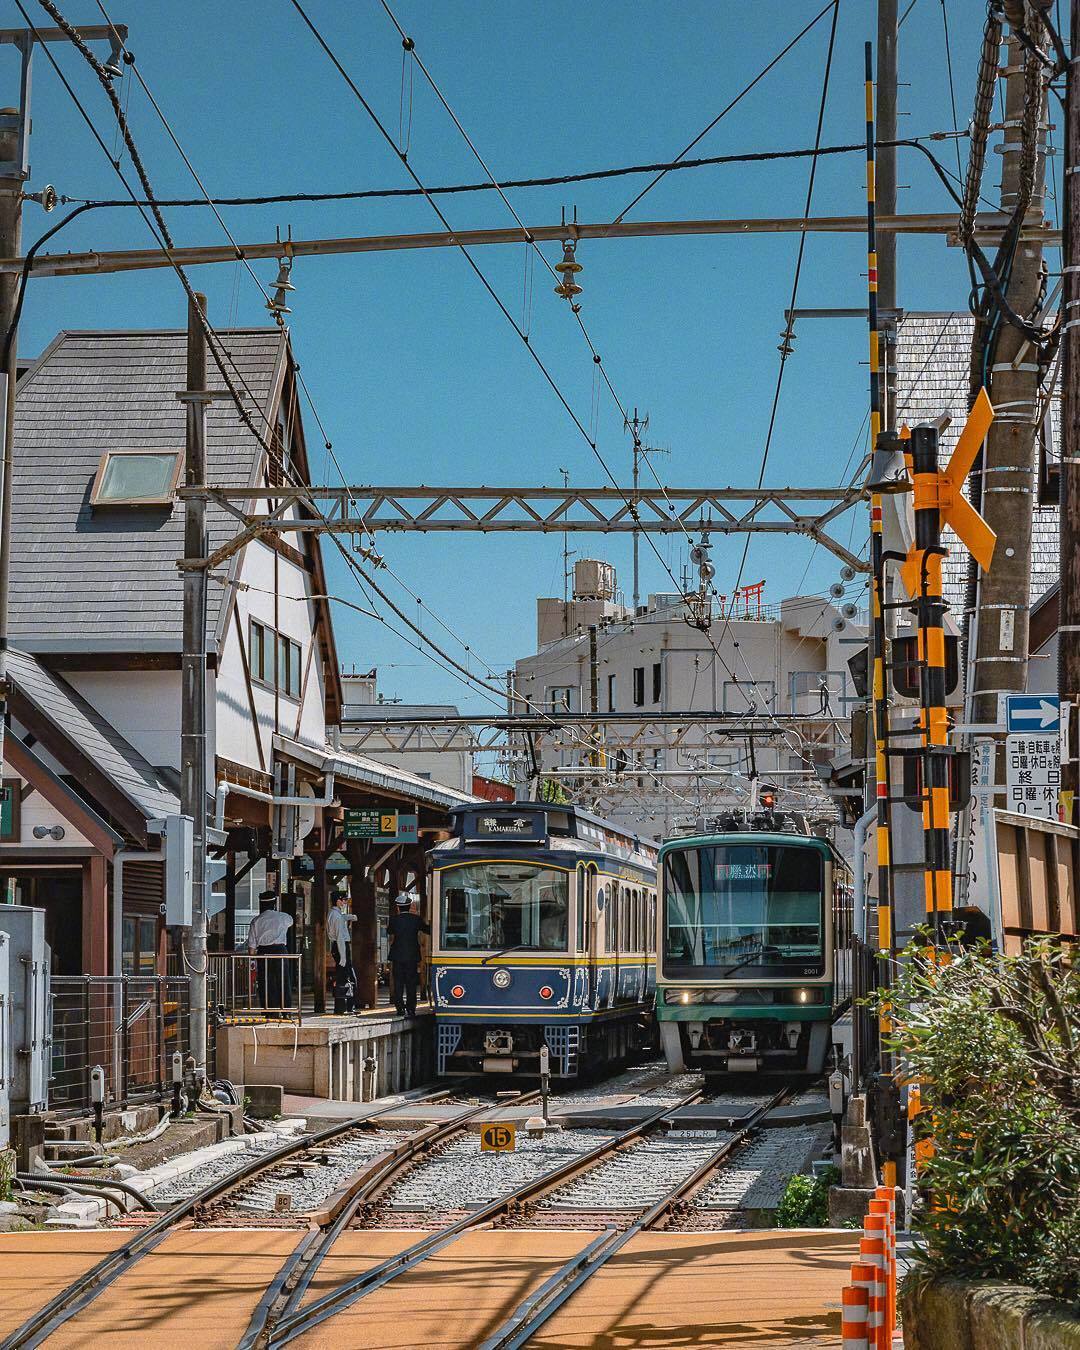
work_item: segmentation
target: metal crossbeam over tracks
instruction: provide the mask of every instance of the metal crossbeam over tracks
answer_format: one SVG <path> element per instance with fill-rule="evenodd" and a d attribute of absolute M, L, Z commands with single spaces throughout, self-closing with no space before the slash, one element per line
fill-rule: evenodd
<path fill-rule="evenodd" d="M 179 496 L 202 495 L 243 522 L 243 530 L 205 560 L 187 560 L 187 566 L 217 566 L 255 536 L 306 532 L 368 535 L 378 532 L 589 533 L 724 534 L 799 534 L 810 537 L 860 573 L 868 570 L 868 564 L 827 531 L 830 524 L 864 499 L 860 487 L 703 488 L 681 487 L 624 489 L 617 487 L 362 486 L 284 486 L 274 489 L 217 487 L 181 489 Z M 796 503 L 809 503 L 813 509 L 798 510 Z M 272 500 L 273 509 L 257 509 Z"/>

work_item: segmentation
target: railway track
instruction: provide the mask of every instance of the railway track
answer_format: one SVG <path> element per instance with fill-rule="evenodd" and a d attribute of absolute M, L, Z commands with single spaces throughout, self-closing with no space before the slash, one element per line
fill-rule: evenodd
<path fill-rule="evenodd" d="M 772 1109 L 781 1104 L 791 1095 L 791 1089 L 782 1089 L 762 1104 L 732 1136 L 713 1148 L 697 1165 L 680 1177 L 653 1203 L 612 1224 L 529 1295 L 496 1331 L 482 1342 L 480 1350 L 514 1350 L 525 1345 L 573 1295 L 589 1279 L 633 1238 L 643 1232 L 663 1227 L 678 1207 L 686 1205 L 730 1156 L 744 1146 L 757 1126 Z"/>
<path fill-rule="evenodd" d="M 528 1209 L 559 1189 L 573 1183 L 599 1164 L 606 1164 L 658 1128 L 674 1110 L 700 1102 L 705 1090 L 700 1086 L 672 1101 L 668 1100 L 638 1122 L 554 1168 L 501 1195 L 476 1210 L 457 1219 L 320 1297 L 302 1306 L 303 1292 L 296 1289 L 275 1317 L 265 1318 L 257 1330 L 253 1327 L 242 1345 L 245 1350 L 263 1350 L 288 1344 L 449 1246 L 466 1232 L 503 1221 L 520 1222 Z M 332 1240 L 319 1243 L 319 1261 L 332 1249 Z M 305 1290 L 319 1262 L 313 1259 L 307 1266 Z M 762 1114 L 785 1094 L 779 1094 L 762 1108 Z"/>
<path fill-rule="evenodd" d="M 184 1224 L 223 1226 L 241 1212 L 245 1226 L 251 1226 L 252 1214 L 236 1209 L 260 1178 L 271 1186 L 276 1172 L 287 1178 L 306 1162 L 316 1164 L 319 1153 L 370 1131 L 379 1118 L 402 1108 L 398 1101 L 310 1134 L 302 1134 L 270 1152 L 259 1155 L 177 1203 L 146 1226 L 133 1231 L 131 1238 L 99 1261 L 13 1331 L 4 1342 L 4 1350 L 33 1350 L 94 1300 L 113 1283 Z M 316 1214 L 303 1214 L 304 1227 L 313 1221 L 320 1224 L 311 1237 L 342 1229 L 369 1193 L 378 1194 L 382 1185 L 391 1183 L 416 1157 L 466 1127 L 477 1115 L 492 1110 L 490 1102 L 469 1108 L 450 1119 L 414 1132 L 394 1147 L 367 1159 L 364 1166 L 352 1175 L 348 1184 L 331 1195 Z M 442 1088 L 409 1100 L 414 1104 L 438 1102 L 459 1095 L 463 1087 Z M 514 1098 L 518 1103 L 537 1099 L 538 1092 Z M 275 1226 L 280 1227 L 290 1216 L 277 1214 Z M 308 1284 L 303 1280 L 300 1297 Z"/>

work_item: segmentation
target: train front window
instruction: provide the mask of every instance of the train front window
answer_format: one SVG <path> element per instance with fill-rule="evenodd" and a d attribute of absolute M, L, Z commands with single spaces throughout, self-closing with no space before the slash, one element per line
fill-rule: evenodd
<path fill-rule="evenodd" d="M 691 848 L 667 853 L 664 866 L 664 972 L 669 977 L 748 980 L 756 978 L 809 977 L 823 974 L 824 858 L 820 851 L 799 845 L 737 844 Z"/>
<path fill-rule="evenodd" d="M 509 949 L 567 952 L 568 940 L 568 873 L 514 860 L 467 864 L 441 872 L 441 949 L 497 951 Z"/>

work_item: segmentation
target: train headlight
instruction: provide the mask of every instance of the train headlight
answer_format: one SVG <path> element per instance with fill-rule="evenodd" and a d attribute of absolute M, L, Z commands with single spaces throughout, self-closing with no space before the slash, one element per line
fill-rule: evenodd
<path fill-rule="evenodd" d="M 457 984 L 451 988 L 451 995 L 456 999 L 461 999 L 464 995 L 465 991 L 463 985 Z"/>
<path fill-rule="evenodd" d="M 553 996 L 553 991 L 552 987 L 548 985 L 544 985 L 539 990 L 540 998 L 546 1000 L 550 1000 Z"/>
<path fill-rule="evenodd" d="M 804 1006 L 822 1004 L 825 1000 L 825 991 L 821 987 L 809 988 L 801 987 L 788 990 L 785 998 L 788 1003 Z"/>
<path fill-rule="evenodd" d="M 508 970 L 500 969 L 493 973 L 492 978 L 492 982 L 495 988 L 502 990 L 509 988 L 511 981 L 511 976 Z"/>

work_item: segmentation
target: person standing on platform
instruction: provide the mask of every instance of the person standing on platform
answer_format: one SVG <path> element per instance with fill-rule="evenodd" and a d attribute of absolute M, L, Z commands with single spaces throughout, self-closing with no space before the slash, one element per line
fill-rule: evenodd
<path fill-rule="evenodd" d="M 420 955 L 419 936 L 421 932 L 431 933 L 431 925 L 419 917 L 417 896 L 404 891 L 396 897 L 395 905 L 396 911 L 389 920 L 390 951 L 389 955 L 392 966 L 395 1005 L 399 1014 L 412 1016 L 416 1012 Z"/>
<path fill-rule="evenodd" d="M 334 978 L 334 1014 L 352 1013 L 356 1011 L 356 992 L 357 982 L 351 954 L 351 937 L 345 903 L 348 898 L 344 892 L 334 892 L 332 905 L 327 922 L 327 935 L 335 965 Z"/>
<path fill-rule="evenodd" d="M 260 893 L 260 912 L 249 927 L 247 941 L 248 951 L 256 958 L 258 991 L 261 1005 L 265 1009 L 291 1009 L 292 997 L 291 963 L 281 959 L 288 954 L 288 936 L 293 924 L 292 917 L 278 908 L 278 898 L 274 889 Z"/>

